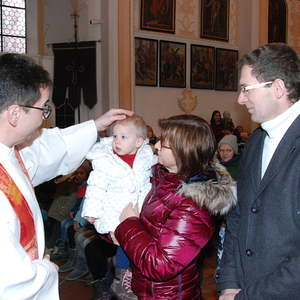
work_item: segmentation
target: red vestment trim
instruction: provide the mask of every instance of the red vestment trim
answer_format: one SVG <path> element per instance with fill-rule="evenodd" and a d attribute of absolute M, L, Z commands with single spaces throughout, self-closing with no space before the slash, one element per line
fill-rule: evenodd
<path fill-rule="evenodd" d="M 20 225 L 20 243 L 32 260 L 38 259 L 38 251 L 34 220 L 30 209 L 26 200 L 15 183 L 1 163 L 0 165 L 0 186 L 1 190 L 5 195 L 9 201 L 19 219 Z M 18 160 L 21 168 L 29 179 L 29 176 L 20 155 L 16 149 L 15 153 Z"/>

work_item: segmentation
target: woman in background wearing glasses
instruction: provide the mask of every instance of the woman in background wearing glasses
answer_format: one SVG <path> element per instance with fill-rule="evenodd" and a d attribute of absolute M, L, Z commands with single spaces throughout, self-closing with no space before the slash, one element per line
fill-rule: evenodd
<path fill-rule="evenodd" d="M 236 180 L 238 172 L 238 166 L 240 158 L 238 151 L 237 137 L 234 135 L 229 134 L 231 135 L 226 135 L 222 138 L 218 144 L 218 157 L 222 165 L 226 167 L 232 178 Z"/>

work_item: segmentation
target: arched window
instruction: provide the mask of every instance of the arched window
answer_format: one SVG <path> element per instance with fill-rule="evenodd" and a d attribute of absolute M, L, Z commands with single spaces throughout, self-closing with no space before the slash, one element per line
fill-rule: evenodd
<path fill-rule="evenodd" d="M 0 24 L 1 30 L 0 34 L 1 42 L 1 52 L 9 52 L 26 53 L 26 5 L 25 0 L 0 0 Z"/>
<path fill-rule="evenodd" d="M 286 4 L 285 0 L 269 0 L 268 19 L 268 41 L 269 43 L 274 42 L 286 42 Z"/>

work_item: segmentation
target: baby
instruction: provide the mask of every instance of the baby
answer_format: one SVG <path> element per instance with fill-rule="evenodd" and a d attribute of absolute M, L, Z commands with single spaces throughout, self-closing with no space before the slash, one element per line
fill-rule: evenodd
<path fill-rule="evenodd" d="M 147 141 L 147 127 L 144 121 L 141 117 L 135 115 L 116 122 L 113 127 L 113 136 L 106 138 L 101 138 L 100 142 L 96 143 L 87 155 L 87 159 L 91 160 L 93 169 L 89 176 L 88 183 L 82 214 L 90 223 L 93 223 L 97 231 L 102 234 L 113 232 L 119 224 L 119 217 L 124 207 L 130 203 L 137 204 L 140 211 L 144 200 L 151 187 L 150 181 L 151 167 L 158 161 Z"/>

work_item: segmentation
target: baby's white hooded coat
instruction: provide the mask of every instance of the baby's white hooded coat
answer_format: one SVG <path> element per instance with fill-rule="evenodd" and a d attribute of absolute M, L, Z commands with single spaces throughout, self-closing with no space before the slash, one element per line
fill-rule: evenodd
<path fill-rule="evenodd" d="M 102 234 L 110 232 L 114 232 L 115 228 L 120 224 L 119 218 L 122 211 L 129 203 L 138 204 L 139 210 L 141 209 L 143 202 L 151 187 L 150 179 L 152 166 L 157 163 L 157 159 L 147 141 L 138 149 L 132 168 L 116 154 L 113 152 L 112 145 L 113 137 L 100 139 L 100 142 L 96 143 L 87 155 L 86 158 L 92 162 L 93 171 L 90 174 L 82 211 L 82 217 L 92 217 L 96 218 L 94 225 L 97 231 Z"/>

